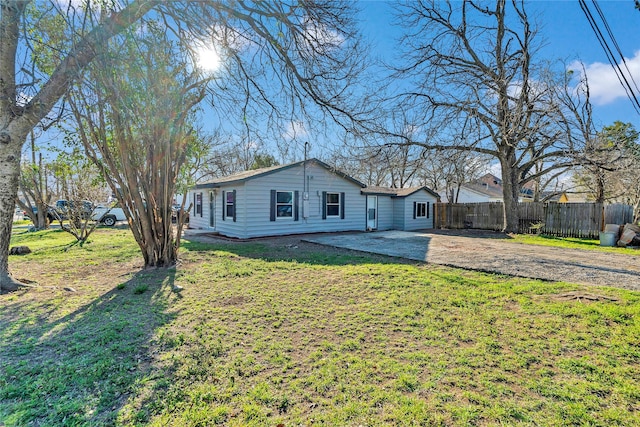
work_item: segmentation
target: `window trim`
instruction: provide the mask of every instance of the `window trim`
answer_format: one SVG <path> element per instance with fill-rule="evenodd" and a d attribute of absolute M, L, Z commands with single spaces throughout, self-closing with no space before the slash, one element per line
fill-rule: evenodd
<path fill-rule="evenodd" d="M 294 221 L 299 221 L 299 200 L 300 194 L 298 190 L 290 191 L 292 190 L 280 190 L 270 189 L 270 199 L 269 203 L 270 207 L 269 220 L 272 222 L 289 220 L 290 218 Z M 286 193 L 284 192 L 292 193 L 292 217 L 277 217 L 277 193 L 279 192 Z"/>
<path fill-rule="evenodd" d="M 215 228 L 215 193 L 212 189 L 209 192 L 209 227 L 214 228 Z"/>

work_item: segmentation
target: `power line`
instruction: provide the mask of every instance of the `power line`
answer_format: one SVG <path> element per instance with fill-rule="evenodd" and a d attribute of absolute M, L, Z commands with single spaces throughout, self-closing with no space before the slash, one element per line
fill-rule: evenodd
<path fill-rule="evenodd" d="M 634 85 L 637 91 L 638 87 L 630 72 L 625 59 L 613 34 L 601 10 L 597 4 L 596 0 L 592 0 L 605 27 L 621 58 L 620 62 L 624 64 L 629 75 L 629 80 L 627 77 L 621 68 L 616 56 L 613 52 L 598 25 L 585 0 L 579 0 L 580 6 L 606 55 L 608 60 L 613 68 L 619 81 L 623 87 L 634 108 L 639 115 L 640 113 L 640 101 L 634 90 Z M 629 82 L 630 79 L 633 83 L 633 87 Z"/>
<path fill-rule="evenodd" d="M 592 0 L 597 11 L 601 19 L 604 24 L 608 34 L 614 45 L 616 50 L 620 57 L 627 71 L 629 78 L 635 87 L 635 90 L 640 92 L 640 90 L 637 85 L 629 68 L 627 62 L 611 29 L 603 13 L 596 0 Z M 618 66 L 619 69 L 619 63 Z"/>

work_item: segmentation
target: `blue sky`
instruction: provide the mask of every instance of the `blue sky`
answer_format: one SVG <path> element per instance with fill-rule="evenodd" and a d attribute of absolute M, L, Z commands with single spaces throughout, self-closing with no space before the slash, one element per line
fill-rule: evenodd
<path fill-rule="evenodd" d="M 579 1 L 527 1 L 526 7 L 530 17 L 535 17 L 539 25 L 539 38 L 544 44 L 538 58 L 543 59 L 561 58 L 569 62 L 580 60 L 585 64 L 589 81 L 596 124 L 602 126 L 611 124 L 617 120 L 633 123 L 640 130 L 640 116 L 634 109 L 631 102 L 627 97 L 605 55 L 578 2 Z M 600 0 L 598 3 L 617 41 L 638 86 L 640 86 L 640 12 L 634 8 L 633 0 Z M 396 38 L 399 33 L 392 25 L 392 8 L 385 1 L 361 0 L 362 18 L 362 25 L 365 36 L 374 46 L 376 53 L 382 57 L 391 59 L 396 45 Z M 591 0 L 586 2 L 595 13 Z"/>

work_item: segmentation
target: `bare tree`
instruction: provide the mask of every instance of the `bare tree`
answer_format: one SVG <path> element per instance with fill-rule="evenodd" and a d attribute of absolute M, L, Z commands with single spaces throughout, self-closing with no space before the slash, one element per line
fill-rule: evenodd
<path fill-rule="evenodd" d="M 607 202 L 616 202 L 627 203 L 634 206 L 634 212 L 638 211 L 640 191 L 640 170 L 640 146 L 638 142 L 639 134 L 631 123 L 623 123 L 618 121 L 612 125 L 604 127 L 590 142 L 584 155 L 583 164 L 575 171 L 574 180 L 589 196 L 593 200 L 600 203 Z"/>
<path fill-rule="evenodd" d="M 80 11 L 75 8 L 74 3 L 70 1 L 66 8 L 62 7 L 63 2 L 54 1 L 50 3 L 38 2 L 32 4 L 40 16 L 35 16 L 28 9 L 32 3 L 22 0 L 0 0 L 0 290 L 13 290 L 21 285 L 8 272 L 8 254 L 13 212 L 20 175 L 20 152 L 30 132 L 49 112 L 65 93 L 84 67 L 93 59 L 105 41 L 139 19 L 156 4 L 148 1 L 133 1 L 127 6 L 107 10 L 87 8 Z M 61 34 L 66 34 L 66 43 L 52 45 L 40 26 L 44 15 L 55 17 Z M 45 54 L 52 58 L 51 67 L 38 67 L 37 58 Z M 87 19 L 93 12 L 99 14 L 93 19 Z"/>
<path fill-rule="evenodd" d="M 434 149 L 425 151 L 424 156 L 427 159 L 419 173 L 419 183 L 441 193 L 445 192 L 447 200 L 451 203 L 457 203 L 462 184 L 470 182 L 478 178 L 488 170 L 489 162 L 487 157 L 468 151 Z"/>
<path fill-rule="evenodd" d="M 364 75 L 367 63 L 363 58 L 366 51 L 355 20 L 357 4 L 349 1 L 321 1 L 313 2 L 258 2 L 249 4 L 244 2 L 186 2 L 178 9 L 165 2 L 161 9 L 173 17 L 168 24 L 178 34 L 208 46 L 214 46 L 221 58 L 221 70 L 211 84 L 211 102 L 216 119 L 227 127 L 233 127 L 249 144 L 270 137 L 275 142 L 286 141 L 285 152 L 296 141 L 301 148 L 300 138 L 306 138 L 311 131 L 320 133 L 336 123 L 343 128 L 350 128 L 354 121 L 362 120 L 371 110 L 357 89 L 368 82 Z M 277 159 L 282 162 L 291 160 L 291 156 L 281 154 Z M 293 130 L 292 135 L 286 135 L 288 130 Z"/>
<path fill-rule="evenodd" d="M 389 144 L 377 147 L 373 146 L 367 147 L 348 148 L 342 147 L 334 152 L 332 156 L 327 160 L 330 164 L 369 185 L 378 186 L 385 186 L 393 188 L 406 188 L 419 182 L 417 176 L 423 168 L 425 160 L 421 153 L 422 149 L 413 146 Z"/>
<path fill-rule="evenodd" d="M 584 65 L 580 63 L 578 70 L 569 69 L 554 88 L 555 96 L 561 106 L 562 127 L 567 139 L 573 141 L 572 146 L 576 148 L 570 154 L 576 167 L 574 172 L 572 181 L 594 201 L 600 203 L 608 201 L 621 201 L 634 205 L 633 197 L 638 160 L 635 155 L 637 145 L 638 133 L 630 123 L 617 122 L 598 131 L 594 122 L 588 81 Z M 564 171 L 560 169 L 551 179 Z"/>
<path fill-rule="evenodd" d="M 50 220 L 58 222 L 62 230 L 70 234 L 76 239 L 75 243 L 83 246 L 98 225 L 100 218 L 94 218 L 94 210 L 97 202 L 105 201 L 110 193 L 106 188 L 106 184 L 99 171 L 78 149 L 67 152 L 59 152 L 57 157 L 51 164 L 51 169 L 58 183 L 60 200 L 50 207 L 47 213 Z"/>
<path fill-rule="evenodd" d="M 200 179 L 204 180 L 217 177 L 226 176 L 251 169 L 256 162 L 257 157 L 271 155 L 267 153 L 264 143 L 259 139 L 250 140 L 245 136 L 237 138 L 232 135 L 225 135 L 223 136 L 219 134 L 213 139 L 218 140 L 225 140 L 225 143 L 216 144 L 215 148 L 212 148 L 200 172 Z"/>
<path fill-rule="evenodd" d="M 421 140 L 414 130 L 408 135 L 404 129 L 395 130 L 395 134 L 405 138 L 405 143 L 421 145 L 427 148 L 451 149 L 476 152 L 499 160 L 502 172 L 504 207 L 504 231 L 515 232 L 518 228 L 518 214 L 517 205 L 521 184 L 567 163 L 567 153 L 573 150 L 570 140 L 562 139 L 557 123 L 558 106 L 550 89 L 550 79 L 547 64 L 534 61 L 536 46 L 534 42 L 536 32 L 525 9 L 525 2 L 498 0 L 491 6 L 468 1 L 457 3 L 433 1 L 407 2 L 400 8 L 400 16 L 407 32 L 403 39 L 406 60 L 397 69 L 396 77 L 407 79 L 410 88 L 400 96 L 405 101 L 400 108 L 422 112 L 421 119 L 413 124 L 415 129 L 439 130 L 437 139 L 431 134 Z M 537 172 L 533 167 L 542 162 L 546 166 Z"/>
<path fill-rule="evenodd" d="M 375 159 L 380 149 L 372 145 L 369 146 L 360 144 L 356 145 L 351 141 L 345 141 L 339 149 L 334 149 L 330 154 L 325 156 L 326 163 L 370 186 L 381 186 L 388 185 L 390 177 L 386 166 Z"/>
<path fill-rule="evenodd" d="M 16 204 L 25 211 L 27 215 L 31 220 L 35 228 L 39 230 L 45 229 L 49 226 L 48 207 L 52 196 L 52 192 L 49 183 L 51 172 L 48 164 L 43 161 L 41 152 L 37 152 L 34 132 L 30 132 L 30 149 L 31 157 L 30 161 L 23 160 L 19 184 L 19 189 L 23 198 L 16 197 Z"/>

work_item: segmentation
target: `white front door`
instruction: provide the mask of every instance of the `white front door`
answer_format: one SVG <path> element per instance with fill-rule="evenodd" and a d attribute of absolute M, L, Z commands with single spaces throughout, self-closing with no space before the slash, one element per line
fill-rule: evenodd
<path fill-rule="evenodd" d="M 367 229 L 372 230 L 377 229 L 377 196 L 373 196 L 369 195 L 367 198 Z"/>

